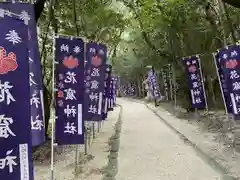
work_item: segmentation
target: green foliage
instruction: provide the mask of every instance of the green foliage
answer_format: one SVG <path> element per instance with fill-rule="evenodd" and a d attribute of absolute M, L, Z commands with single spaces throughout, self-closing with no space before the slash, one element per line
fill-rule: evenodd
<path fill-rule="evenodd" d="M 154 65 L 158 71 L 166 65 L 170 63 L 175 65 L 177 79 L 179 85 L 178 96 L 179 101 L 187 107 L 189 102 L 189 98 L 186 92 L 188 91 L 184 69 L 181 58 L 192 55 L 200 54 L 203 71 L 206 76 L 206 82 L 205 82 L 210 103 L 212 107 L 216 105 L 220 98 L 220 93 L 215 82 L 217 78 L 215 67 L 211 53 L 222 47 L 226 44 L 230 44 L 234 42 L 239 35 L 238 25 L 239 23 L 239 10 L 224 4 L 221 6 L 217 0 L 212 1 L 186 0 L 166 0 L 162 1 L 152 0 L 119 0 L 128 8 L 131 13 L 131 21 L 127 30 L 130 35 L 128 39 L 123 40 L 120 44 L 119 50 L 116 57 L 117 71 L 120 75 L 130 79 L 138 79 L 146 73 L 145 65 Z"/>
<path fill-rule="evenodd" d="M 51 79 L 52 57 L 53 59 L 52 48 L 52 37 L 54 34 L 54 32 L 58 32 L 58 34 L 83 37 L 87 41 L 99 41 L 107 44 L 110 55 L 114 49 L 118 44 L 121 40 L 121 34 L 128 23 L 128 19 L 124 18 L 124 15 L 116 11 L 110 6 L 112 1 L 108 0 L 104 1 L 94 0 L 84 0 L 80 2 L 76 1 L 74 6 L 73 0 L 59 0 L 51 5 L 48 1 L 46 4 L 46 6 L 40 18 L 38 25 L 40 33 L 39 34 L 39 39 L 41 50 L 43 44 L 46 33 L 48 34 L 45 45 L 44 46 L 45 50 L 42 54 L 42 59 L 43 69 L 45 77 L 45 85 L 50 84 Z M 49 20 L 49 7 L 53 7 L 53 17 Z M 49 22 L 51 23 L 49 28 L 47 27 Z M 74 18 L 74 14 L 76 14 L 76 19 Z"/>
<path fill-rule="evenodd" d="M 206 76 L 207 92 L 211 100 L 211 104 L 215 105 L 220 98 L 219 88 L 217 88 L 215 68 L 211 54 L 226 44 L 230 44 L 236 41 L 239 36 L 239 29 L 240 15 L 239 10 L 231 6 L 224 4 L 219 0 L 207 1 L 209 0 L 135 0 L 84 0 L 80 2 L 72 0 L 58 0 L 57 3 L 47 2 L 38 25 L 40 30 L 39 37 L 41 48 L 44 41 L 44 37 L 46 33 L 48 34 L 45 49 L 42 54 L 42 61 L 45 78 L 45 84 L 50 94 L 51 90 L 52 46 L 52 37 L 55 31 L 61 34 L 84 37 L 86 40 L 99 41 L 108 45 L 109 59 L 110 63 L 112 63 L 114 72 L 127 79 L 140 83 L 147 71 L 146 66 L 153 65 L 158 72 L 167 64 L 174 64 L 176 71 L 176 78 L 179 83 L 178 98 L 183 104 L 187 104 L 189 99 L 187 95 L 186 78 L 181 58 L 187 56 L 196 54 L 200 54 L 203 70 Z M 49 7 L 53 7 L 53 16 L 49 20 Z M 47 28 L 50 21 L 50 29 Z"/>

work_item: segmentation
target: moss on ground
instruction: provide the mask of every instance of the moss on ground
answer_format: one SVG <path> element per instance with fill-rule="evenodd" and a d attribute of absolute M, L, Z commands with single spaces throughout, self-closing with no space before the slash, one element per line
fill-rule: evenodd
<path fill-rule="evenodd" d="M 110 147 L 110 152 L 108 156 L 108 164 L 103 168 L 102 169 L 103 176 L 102 180 L 115 180 L 115 177 L 118 171 L 118 154 L 120 143 L 120 137 L 122 126 L 122 124 L 121 115 L 120 115 L 118 120 L 116 124 L 115 125 L 114 129 L 114 133 L 109 139 L 108 144 Z"/>

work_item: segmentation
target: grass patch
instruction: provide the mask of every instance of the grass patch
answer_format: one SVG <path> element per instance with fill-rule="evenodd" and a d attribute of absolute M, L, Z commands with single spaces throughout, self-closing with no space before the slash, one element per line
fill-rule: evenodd
<path fill-rule="evenodd" d="M 118 118 L 118 120 L 114 127 L 114 134 L 109 138 L 108 143 L 110 151 L 110 152 L 108 156 L 108 164 L 104 167 L 102 169 L 102 173 L 103 175 L 102 180 L 115 180 L 115 177 L 118 171 L 118 154 L 120 143 L 120 136 L 122 128 L 121 111 L 120 114 Z"/>

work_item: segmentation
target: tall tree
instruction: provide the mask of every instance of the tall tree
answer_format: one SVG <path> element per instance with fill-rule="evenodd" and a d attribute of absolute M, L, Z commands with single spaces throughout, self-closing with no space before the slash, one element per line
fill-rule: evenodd
<path fill-rule="evenodd" d="M 45 5 L 46 0 L 37 0 L 34 6 L 35 11 L 35 15 L 36 23 L 40 17 L 42 12 L 43 12 L 44 8 L 44 3 Z"/>

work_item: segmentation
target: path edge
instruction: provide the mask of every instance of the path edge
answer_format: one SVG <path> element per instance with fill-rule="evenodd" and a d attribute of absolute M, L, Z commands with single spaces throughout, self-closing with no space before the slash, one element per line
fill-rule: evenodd
<path fill-rule="evenodd" d="M 115 124 L 114 131 L 112 135 L 109 139 L 109 143 L 108 141 L 110 148 L 108 158 L 108 162 L 106 166 L 106 167 L 103 168 L 103 173 L 102 180 L 113 180 L 117 179 L 115 178 L 118 172 L 118 166 L 119 160 L 118 162 L 120 143 L 120 138 L 122 127 L 122 122 L 123 108 L 121 105 L 117 104 L 116 107 L 117 105 L 120 109 L 120 110 L 117 121 Z"/>
<path fill-rule="evenodd" d="M 217 161 L 214 156 L 211 156 L 207 151 L 202 148 L 196 143 L 184 134 L 178 130 L 170 123 L 166 120 L 154 109 L 145 102 L 141 102 L 151 111 L 166 125 L 172 130 L 179 135 L 182 140 L 186 142 L 187 141 L 192 148 L 199 153 L 209 161 L 214 164 L 215 168 L 217 168 L 217 170 L 223 173 L 223 180 L 240 180 L 240 177 L 232 174 L 232 173 Z M 177 118 L 176 116 L 175 118 Z"/>

